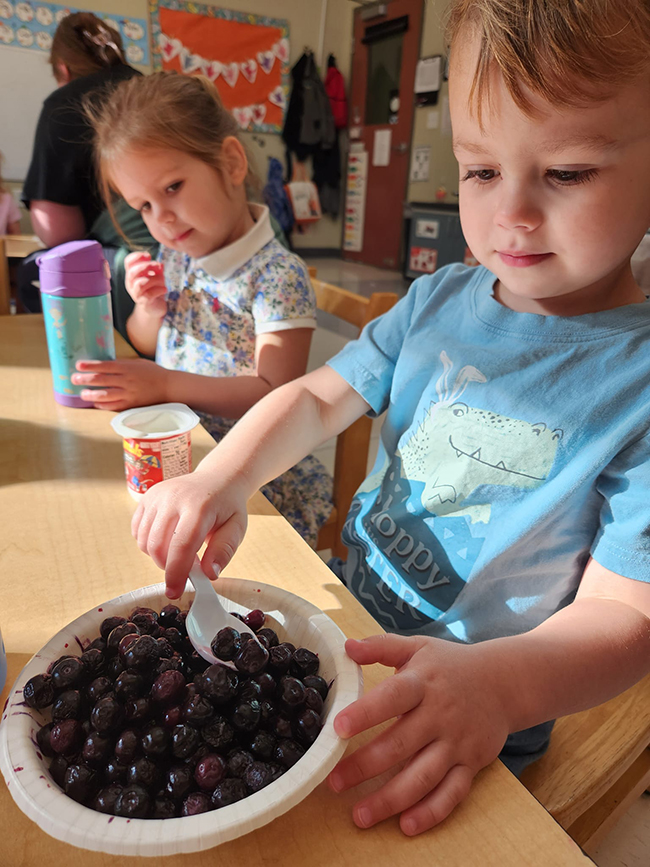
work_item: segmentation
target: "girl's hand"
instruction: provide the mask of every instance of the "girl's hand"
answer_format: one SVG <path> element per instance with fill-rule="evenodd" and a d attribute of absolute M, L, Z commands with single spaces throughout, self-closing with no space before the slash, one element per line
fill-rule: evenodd
<path fill-rule="evenodd" d="M 410 837 L 426 831 L 445 819 L 468 794 L 474 776 L 498 756 L 509 732 L 508 707 L 503 681 L 505 672 L 495 671 L 493 656 L 479 645 L 468 646 L 423 636 L 409 637 L 387 634 L 359 641 L 347 640 L 346 649 L 349 656 L 361 665 L 378 663 L 396 668 L 396 673 L 338 714 L 333 725 L 341 737 L 348 738 L 388 720 L 395 719 L 394 724 L 339 763 L 329 778 L 331 788 L 340 793 L 405 762 L 391 780 L 355 805 L 352 818 L 359 827 L 367 828 L 399 812 L 401 830 Z"/>
<path fill-rule="evenodd" d="M 208 544 L 202 559 L 203 572 L 214 581 L 231 559 L 244 536 L 247 524 L 246 494 L 239 489 L 235 481 L 224 476 L 216 482 L 214 471 L 201 473 L 200 468 L 193 473 L 156 484 L 142 498 L 132 520 L 132 532 L 141 550 L 150 555 L 159 568 L 165 569 L 168 598 L 177 599 L 182 593 L 195 556 L 204 541 Z"/>
<path fill-rule="evenodd" d="M 114 411 L 121 411 L 128 408 L 167 402 L 166 387 L 169 371 L 154 362 L 142 359 L 117 361 L 77 361 L 76 368 L 79 372 L 71 375 L 72 384 L 93 387 L 81 392 L 81 397 L 90 402 L 97 408 Z"/>
<path fill-rule="evenodd" d="M 167 310 L 166 293 L 162 263 L 153 261 L 149 253 L 141 251 L 129 253 L 125 260 L 125 268 L 126 272 L 125 283 L 126 289 L 138 308 L 148 315 L 157 318 L 164 316 Z"/>

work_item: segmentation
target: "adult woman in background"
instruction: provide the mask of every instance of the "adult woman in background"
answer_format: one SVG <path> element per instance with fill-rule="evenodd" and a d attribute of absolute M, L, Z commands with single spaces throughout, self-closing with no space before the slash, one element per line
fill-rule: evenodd
<path fill-rule="evenodd" d="M 48 248 L 70 241 L 91 238 L 101 242 L 113 276 L 113 301 L 115 324 L 121 329 L 130 312 L 128 298 L 123 288 L 123 260 L 129 249 L 105 213 L 97 186 L 93 158 L 92 132 L 86 121 L 82 106 L 83 99 L 93 93 L 100 99 L 119 83 L 140 73 L 126 63 L 120 34 L 91 12 L 79 12 L 67 16 L 60 23 L 54 36 L 49 60 L 58 87 L 44 102 L 37 126 L 31 162 L 21 197 L 29 210 L 34 231 Z M 32 282 L 39 279 L 35 254 L 24 261 L 18 275 L 18 290 L 25 309 L 35 313 L 41 309 L 39 292 Z M 122 205 L 118 210 L 121 227 L 130 240 L 148 246 L 154 243 L 138 213 Z"/>

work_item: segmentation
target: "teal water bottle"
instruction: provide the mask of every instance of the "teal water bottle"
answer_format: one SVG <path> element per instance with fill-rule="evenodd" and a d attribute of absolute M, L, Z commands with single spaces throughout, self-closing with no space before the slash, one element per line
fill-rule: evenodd
<path fill-rule="evenodd" d="M 72 385 L 71 378 L 78 360 L 113 360 L 115 353 L 110 293 L 110 272 L 100 244 L 95 241 L 74 241 L 53 248 L 38 258 L 41 296 L 55 399 L 60 404 L 75 407 L 92 407 L 93 404 L 82 399 L 81 392 L 86 386 Z"/>

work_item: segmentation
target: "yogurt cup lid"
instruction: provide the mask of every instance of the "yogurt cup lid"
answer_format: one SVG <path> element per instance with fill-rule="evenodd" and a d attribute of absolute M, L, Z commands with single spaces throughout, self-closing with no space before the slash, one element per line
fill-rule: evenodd
<path fill-rule="evenodd" d="M 199 423 L 200 419 L 188 406 L 178 403 L 166 403 L 149 406 L 132 408 L 122 412 L 111 420 L 111 426 L 117 434 L 126 439 L 159 440 L 187 433 Z"/>

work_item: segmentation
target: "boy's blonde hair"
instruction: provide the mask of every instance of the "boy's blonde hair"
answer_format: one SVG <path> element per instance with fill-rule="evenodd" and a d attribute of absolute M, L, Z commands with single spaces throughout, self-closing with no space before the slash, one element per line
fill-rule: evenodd
<path fill-rule="evenodd" d="M 146 76 L 136 76 L 118 85 L 108 96 L 91 94 L 84 101 L 85 113 L 94 130 L 95 158 L 99 187 L 113 221 L 119 230 L 112 207 L 113 194 L 118 193 L 111 178 L 110 168 L 125 151 L 143 149 L 173 149 L 186 153 L 219 170 L 221 169 L 221 146 L 225 138 L 231 136 L 238 137 L 239 128 L 235 118 L 224 108 L 215 85 L 205 76 L 189 76 L 170 71 L 162 71 Z M 249 188 L 256 188 L 257 182 L 249 157 L 249 171 L 246 183 Z"/>
<path fill-rule="evenodd" d="M 634 80 L 650 69 L 650 0 L 452 0 L 447 27 L 447 38 L 452 50 L 460 35 L 478 34 L 480 46 L 470 97 L 480 119 L 482 103 L 489 98 L 489 77 L 494 70 L 499 71 L 512 98 L 525 114 L 534 114 L 530 93 L 555 106 L 584 106 L 608 97 L 617 87 Z"/>

